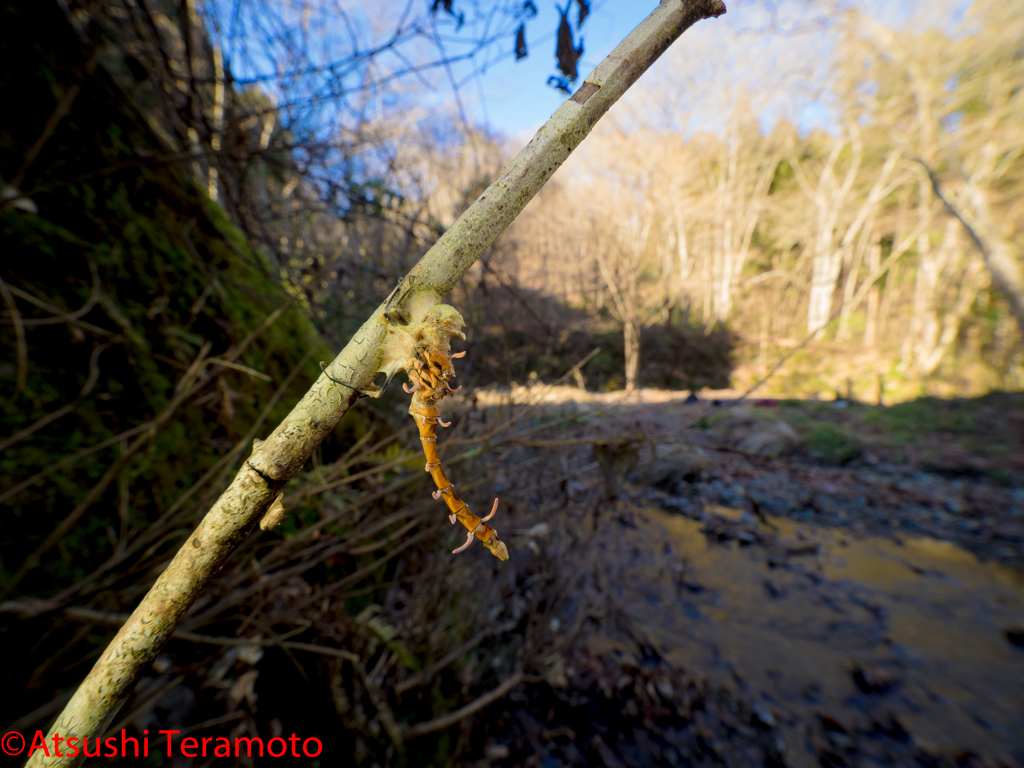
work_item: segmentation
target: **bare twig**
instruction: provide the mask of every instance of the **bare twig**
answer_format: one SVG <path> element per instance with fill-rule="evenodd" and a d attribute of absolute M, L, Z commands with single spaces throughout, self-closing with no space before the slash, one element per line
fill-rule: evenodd
<path fill-rule="evenodd" d="M 79 80 L 68 86 L 44 125 L 40 134 L 23 156 L 22 164 L 11 179 L 10 184 L 14 187 L 20 187 L 28 170 L 47 142 L 52 136 L 61 120 L 68 114 L 74 101 L 82 88 L 82 84 L 96 66 L 105 49 L 101 46 L 97 46 L 93 51 L 79 73 Z M 0 211 L 4 207 L 5 201 L 0 203 Z"/>
<path fill-rule="evenodd" d="M 95 263 L 90 260 L 89 267 L 93 278 L 93 282 L 89 297 L 82 307 L 72 312 L 66 313 L 11 286 L 12 293 L 26 299 L 40 308 L 50 312 L 55 316 L 48 318 L 23 319 L 22 322 L 25 327 L 29 327 L 65 323 L 73 323 L 90 311 L 99 299 L 102 286 Z"/>
<path fill-rule="evenodd" d="M 23 320 L 17 308 L 10 290 L 5 281 L 0 277 L 0 293 L 8 307 L 15 333 L 18 365 L 17 370 L 16 386 L 17 392 L 23 392 L 30 395 L 27 386 L 27 366 L 28 362 L 27 347 Z"/>
<path fill-rule="evenodd" d="M 42 417 L 32 424 L 24 428 L 7 439 L 0 442 L 0 451 L 3 451 L 42 428 L 73 411 L 92 390 L 99 378 L 98 360 L 101 353 L 112 345 L 111 342 L 95 347 L 90 357 L 90 370 L 86 381 L 79 393 L 73 400 L 62 407 Z"/>
<path fill-rule="evenodd" d="M 412 726 L 405 731 L 404 736 L 407 740 L 448 728 L 503 697 L 524 679 L 522 671 L 517 671 L 493 690 L 454 712 L 444 716 Z"/>
<path fill-rule="evenodd" d="M 250 376 L 266 381 L 271 381 L 272 379 L 269 375 L 256 371 L 249 367 L 240 364 L 217 358 L 212 358 L 207 361 L 210 364 L 228 368 L 245 373 Z"/>
<path fill-rule="evenodd" d="M 87 313 L 94 306 L 93 295 L 99 300 L 99 292 L 94 281 L 93 293 L 85 306 L 74 312 L 68 313 L 14 286 L 9 286 L 10 293 L 53 315 L 55 317 L 46 319 L 23 321 L 30 325 L 37 325 L 63 323 L 69 323 L 101 336 L 112 336 L 111 332 L 81 320 L 80 317 Z"/>
<path fill-rule="evenodd" d="M 152 428 L 154 422 L 150 421 L 136 426 L 60 460 L 0 494 L 0 504 L 53 473 L 73 465 L 82 459 L 108 447 L 146 431 Z"/>
<path fill-rule="evenodd" d="M 440 671 L 456 660 L 463 657 L 485 639 L 491 636 L 501 634 L 514 628 L 518 622 L 511 622 L 496 627 L 492 627 L 484 630 L 422 671 L 397 684 L 394 689 L 396 694 L 401 694 L 411 689 L 429 682 Z"/>
<path fill-rule="evenodd" d="M 200 351 L 194 363 L 179 383 L 177 394 L 164 409 L 150 423 L 150 429 L 137 437 L 117 458 L 83 499 L 25 560 L 22 566 L 8 581 L 0 592 L 0 599 L 7 595 L 29 571 L 40 565 L 42 555 L 55 545 L 68 533 L 91 506 L 99 499 L 109 486 L 128 465 L 133 461 L 135 456 L 155 438 L 160 427 L 171 419 L 179 407 L 194 391 L 192 382 L 202 369 L 203 362 L 212 344 L 208 341 Z"/>
<path fill-rule="evenodd" d="M 196 643 L 230 647 L 250 646 L 275 647 L 279 646 L 324 655 L 333 656 L 351 661 L 359 661 L 361 657 L 351 652 L 315 644 L 283 640 L 265 639 L 261 637 L 219 637 L 181 630 L 177 630 L 171 635 L 175 639 Z M 72 607 L 65 610 L 64 614 L 68 619 L 80 622 L 101 624 L 109 626 L 121 626 L 129 618 L 128 614 L 106 612 L 89 609 Z M 309 629 L 305 625 L 302 630 Z"/>
<path fill-rule="evenodd" d="M 314 350 L 310 350 L 301 358 L 264 407 L 248 433 L 224 456 L 176 500 L 166 512 L 127 548 L 115 553 L 94 572 L 78 583 L 63 591 L 54 599 L 58 602 L 65 603 L 75 595 L 80 594 L 97 579 L 143 548 L 150 542 L 163 540 L 159 538 L 175 518 L 175 513 L 183 507 L 189 498 L 221 470 L 228 466 L 247 446 L 251 445 L 254 436 L 270 412 L 312 355 Z"/>

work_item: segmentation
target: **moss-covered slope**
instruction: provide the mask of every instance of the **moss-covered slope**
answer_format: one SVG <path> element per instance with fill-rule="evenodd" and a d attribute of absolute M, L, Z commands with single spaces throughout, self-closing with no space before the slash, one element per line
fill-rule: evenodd
<path fill-rule="evenodd" d="M 152 420 L 173 399 L 176 385 L 207 343 L 210 357 L 225 357 L 290 297 L 195 180 L 188 162 L 166 162 L 172 153 L 100 63 L 86 74 L 91 49 L 53 2 L 3 3 L 3 34 L 0 40 L 0 87 L 6 107 L 0 113 L 0 177 L 6 190 L 13 180 L 28 197 L 0 209 L 0 277 L 9 288 L 0 320 L 0 442 L 74 401 L 88 380 L 92 358 L 99 374 L 90 392 L 68 413 L 0 452 L 0 494 L 67 457 Z M 316 361 L 328 352 L 301 310 L 293 304 L 256 338 L 236 361 L 270 380 L 231 367 L 207 366 L 204 383 L 151 438 L 146 447 L 18 586 L 14 593 L 50 594 L 88 572 L 165 511 L 248 430 L 290 372 L 303 360 L 303 367 L 271 412 L 261 435 L 274 425 L 317 372 Z M 51 474 L 1 502 L 5 534 L 0 540 L 0 589 L 48 535 L 93 489 L 134 438 L 118 441 Z M 81 87 L 65 116 L 55 123 L 54 114 L 70 88 Z M 30 166 L 24 163 L 33 146 L 42 147 Z M 20 334 L 10 302 L 23 322 Z"/>

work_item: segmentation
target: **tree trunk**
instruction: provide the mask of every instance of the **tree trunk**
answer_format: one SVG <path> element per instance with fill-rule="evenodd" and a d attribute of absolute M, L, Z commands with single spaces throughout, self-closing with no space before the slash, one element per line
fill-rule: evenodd
<path fill-rule="evenodd" d="M 879 287 L 873 282 L 868 291 L 864 339 L 864 345 L 869 349 L 874 348 L 879 311 Z M 874 275 L 879 269 L 881 261 L 881 241 L 877 241 L 870 247 L 868 265 L 869 275 Z"/>
<path fill-rule="evenodd" d="M 989 209 L 987 197 L 982 189 L 972 186 L 966 187 L 967 206 L 959 206 L 943 193 L 937 177 L 932 169 L 922 162 L 936 194 L 953 216 L 959 220 L 981 254 L 991 275 L 994 288 L 1004 296 L 1015 319 L 1022 336 L 1024 336 L 1024 273 L 1014 256 L 1012 246 L 998 237 Z"/>
<path fill-rule="evenodd" d="M 640 354 L 640 339 L 637 325 L 634 321 L 630 320 L 623 323 L 625 363 L 626 391 L 633 392 L 637 385 Z"/>
<path fill-rule="evenodd" d="M 826 250 L 818 251 L 813 260 L 813 273 L 808 308 L 807 329 L 809 333 L 822 334 L 830 316 L 836 282 L 838 278 L 841 255 L 829 246 Z"/>

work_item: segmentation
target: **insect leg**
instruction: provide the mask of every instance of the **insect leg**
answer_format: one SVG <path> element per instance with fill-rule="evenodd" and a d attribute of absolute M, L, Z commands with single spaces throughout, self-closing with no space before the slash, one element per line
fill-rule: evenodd
<path fill-rule="evenodd" d="M 452 551 L 453 554 L 458 553 L 465 551 L 472 543 L 474 538 L 475 532 L 475 528 L 473 531 L 469 531 L 467 535 L 467 541 L 461 546 L 457 548 Z"/>
<path fill-rule="evenodd" d="M 481 522 L 485 522 L 491 519 L 495 516 L 499 501 L 496 497 L 491 511 L 486 517 L 482 518 Z"/>

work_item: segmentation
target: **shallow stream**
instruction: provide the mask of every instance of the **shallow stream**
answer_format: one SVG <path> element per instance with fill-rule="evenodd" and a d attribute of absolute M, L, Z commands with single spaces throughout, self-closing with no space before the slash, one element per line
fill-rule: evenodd
<path fill-rule="evenodd" d="M 777 726 L 792 764 L 817 764 L 806 733 L 808 721 L 823 723 L 830 737 L 841 742 L 847 733 L 878 733 L 886 738 L 911 739 L 923 749 L 1019 754 L 1024 750 L 1024 648 L 1013 645 L 1006 632 L 1024 626 L 1024 572 L 985 562 L 949 543 L 930 539 L 857 538 L 848 532 L 772 518 L 758 521 L 738 511 L 721 508 L 710 519 L 743 536 L 716 541 L 701 531 L 707 524 L 651 508 L 605 524 L 597 542 L 626 633 L 647 642 L 671 661 L 718 684 L 734 687 L 763 707 L 763 717 Z M 613 626 L 592 642 L 609 650 L 618 644 Z"/>

